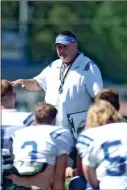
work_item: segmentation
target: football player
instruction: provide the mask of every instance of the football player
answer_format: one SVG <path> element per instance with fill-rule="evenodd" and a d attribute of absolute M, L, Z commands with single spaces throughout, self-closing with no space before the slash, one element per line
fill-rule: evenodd
<path fill-rule="evenodd" d="M 89 110 L 87 117 L 86 126 L 83 132 L 79 136 L 77 140 L 77 144 L 76 146 L 80 155 L 82 159 L 82 164 L 83 172 L 87 180 L 93 188 L 106 189 L 127 189 L 127 124 L 124 119 L 120 114 L 108 101 L 101 100 L 93 104 Z"/>
<path fill-rule="evenodd" d="M 2 159 L 2 170 L 3 176 L 9 175 L 11 172 L 12 164 L 13 160 L 12 155 L 10 151 L 10 145 L 11 147 L 10 140 L 11 136 L 13 133 L 15 131 L 26 126 L 29 126 L 34 120 L 34 115 L 31 113 L 22 112 L 18 112 L 15 108 L 16 93 L 14 91 L 10 82 L 6 80 L 0 80 L 1 90 L 1 103 L 0 108 L 1 106 L 1 126 L 2 124 L 1 131 L 1 141 Z M 5 186 L 2 188 L 6 189 L 7 187 L 7 180 L 4 184 L 5 178 L 3 178 L 3 182 L 2 186 Z"/>
<path fill-rule="evenodd" d="M 100 90 L 96 96 L 95 99 L 95 101 L 102 100 L 108 101 L 109 102 L 114 106 L 117 111 L 120 111 L 120 100 L 118 92 L 111 88 L 105 88 L 101 90 Z M 124 115 L 124 117 L 127 121 L 127 116 Z"/>
<path fill-rule="evenodd" d="M 70 131 L 68 130 L 54 125 L 57 112 L 56 108 L 49 104 L 43 102 L 39 102 L 35 107 L 35 125 L 30 127 L 19 130 L 15 132 L 12 140 L 12 144 L 14 157 L 14 169 L 15 174 L 20 175 L 20 177 L 16 176 L 12 176 L 14 183 L 22 185 L 29 187 L 30 186 L 38 186 L 39 188 L 48 189 L 52 185 L 54 189 L 65 189 L 65 170 L 67 166 L 68 160 L 68 155 L 70 152 L 73 145 L 73 137 Z"/>

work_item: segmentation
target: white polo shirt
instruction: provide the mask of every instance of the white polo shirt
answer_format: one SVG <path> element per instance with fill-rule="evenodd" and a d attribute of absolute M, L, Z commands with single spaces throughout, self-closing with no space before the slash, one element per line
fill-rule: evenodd
<path fill-rule="evenodd" d="M 57 118 L 56 121 L 57 125 L 62 126 L 66 128 L 69 128 L 69 124 L 68 119 L 74 124 L 74 127 L 75 133 L 79 127 L 83 127 L 87 112 L 92 102 L 92 98 L 103 88 L 103 85 L 100 71 L 97 65 L 91 60 L 82 53 L 76 58 L 76 59 L 71 66 L 67 75 L 64 82 L 63 89 L 63 91 L 60 95 L 59 90 L 59 88 L 61 83 L 60 78 L 60 68 L 62 64 L 62 60 L 60 59 L 57 60 L 53 62 L 41 72 L 38 76 L 34 77 L 34 78 L 42 88 L 45 92 L 45 101 L 55 106 L 58 110 Z M 65 74 L 68 69 L 69 65 L 65 70 Z"/>

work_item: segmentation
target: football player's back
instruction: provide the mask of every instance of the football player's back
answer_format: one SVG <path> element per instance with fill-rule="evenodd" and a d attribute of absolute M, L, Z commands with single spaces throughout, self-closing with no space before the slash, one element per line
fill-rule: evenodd
<path fill-rule="evenodd" d="M 41 171 L 43 164 L 47 163 L 47 164 L 51 165 L 55 165 L 56 161 L 56 158 L 62 151 L 68 154 L 72 146 L 73 139 L 71 134 L 68 130 L 58 127 L 50 125 L 37 125 L 35 126 L 30 126 L 29 128 L 25 128 L 15 132 L 14 134 L 13 145 L 13 153 L 15 157 L 14 161 L 14 165 L 20 174 L 21 175 L 31 175 L 40 171 Z M 69 141 L 68 142 L 67 141 L 65 145 L 65 140 Z M 61 149 L 61 152 L 58 150 Z M 66 145 L 66 149 L 65 151 L 65 147 Z"/>
<path fill-rule="evenodd" d="M 31 113 L 18 112 L 15 108 L 16 93 L 15 93 L 11 84 L 12 83 L 7 80 L 2 80 L 0 81 L 1 89 L 1 106 L 0 104 L 1 110 L 1 143 L 2 161 L 2 184 L 2 188 L 5 189 L 10 189 L 11 187 L 12 182 L 7 180 L 4 176 L 6 176 L 12 173 L 13 160 L 11 142 L 11 136 L 13 133 L 15 131 L 19 129 L 24 127 L 26 124 L 23 122 L 26 120 L 26 116 L 28 118 L 30 114 Z M 29 122 L 30 124 L 30 119 Z M 27 120 L 28 122 L 28 119 Z"/>
<path fill-rule="evenodd" d="M 96 172 L 97 172 L 98 179 L 101 179 L 100 187 L 101 189 L 106 188 L 108 189 L 112 187 L 117 189 L 121 187 L 127 188 L 127 123 L 115 123 L 113 124 L 108 124 L 108 126 L 104 126 L 96 128 L 99 133 L 98 135 L 98 139 L 97 141 L 97 137 L 94 143 L 94 147 L 93 154 L 96 155 L 96 161 L 95 161 L 98 165 Z"/>
<path fill-rule="evenodd" d="M 26 124 L 24 122 L 29 116 L 29 123 L 32 122 L 33 122 L 34 118 L 33 114 L 29 112 L 20 112 L 15 109 L 2 109 L 1 113 L 1 117 L 2 125 L 5 126 L 3 125 L 7 126 L 11 125 L 12 126 L 18 126 Z M 31 119 L 30 121 L 30 117 L 31 115 Z"/>
<path fill-rule="evenodd" d="M 87 170 L 91 171 L 90 167 L 97 174 L 92 178 L 86 178 L 93 186 L 99 186 L 100 189 L 127 189 L 127 124 L 124 119 L 115 109 L 110 103 L 101 100 L 93 105 L 90 109 L 88 114 L 87 123 L 87 129 L 82 132 L 79 136 L 77 142 L 77 148 L 82 159 L 83 168 L 87 167 Z M 84 169 L 86 176 L 90 174 Z M 93 182 L 95 179 L 95 183 Z"/>
<path fill-rule="evenodd" d="M 83 158 L 82 161 L 85 165 L 89 156 L 89 160 L 90 158 L 89 166 L 94 167 L 92 166 L 96 167 L 96 171 L 97 177 L 100 182 L 100 189 L 111 189 L 113 186 L 113 189 L 119 189 L 120 187 L 124 188 L 123 187 L 127 188 L 127 123 L 112 123 L 114 124 L 110 124 L 95 128 L 92 128 L 85 131 L 81 133 L 81 137 L 80 135 L 78 141 L 77 147 L 79 150 Z M 79 141 L 80 139 L 82 139 L 80 143 Z M 86 148 L 85 144 L 87 144 Z"/>
<path fill-rule="evenodd" d="M 50 154 L 54 154 L 55 148 L 54 149 L 51 150 L 49 145 L 51 144 L 51 148 L 53 144 L 55 146 L 52 139 L 50 137 L 50 133 L 54 130 L 55 126 L 45 125 L 44 126 L 40 125 L 36 126 L 31 126 L 22 130 L 15 132 L 14 136 L 13 145 L 13 149 L 15 157 L 15 161 L 18 160 L 22 159 L 23 161 L 27 160 L 28 162 L 33 161 L 41 162 L 45 162 L 46 157 L 43 155 L 47 153 L 49 150 Z M 35 157 L 31 155 L 36 155 Z M 40 153 L 44 152 L 43 153 L 43 154 Z"/>
<path fill-rule="evenodd" d="M 9 171 L 10 166 L 11 168 L 12 161 L 11 147 L 10 139 L 13 132 L 18 129 L 22 128 L 24 124 L 23 125 L 23 120 L 25 120 L 25 118 L 26 114 L 19 114 L 15 108 L 15 103 L 16 95 L 10 82 L 6 80 L 1 80 L 1 106 L 1 140 L 2 158 L 2 170 L 5 171 L 3 170 Z"/>

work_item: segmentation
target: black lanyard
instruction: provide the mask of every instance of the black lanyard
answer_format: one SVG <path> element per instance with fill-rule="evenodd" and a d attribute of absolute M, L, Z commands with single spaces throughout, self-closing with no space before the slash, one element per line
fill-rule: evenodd
<path fill-rule="evenodd" d="M 59 87 L 59 91 L 58 89 L 60 95 L 63 91 L 63 86 L 68 73 L 69 73 L 70 70 L 72 65 L 80 54 L 81 53 L 77 52 L 77 56 L 76 56 L 75 60 L 72 60 L 74 61 L 70 64 L 68 69 L 63 77 L 61 81 L 61 83 Z"/>
<path fill-rule="evenodd" d="M 70 70 L 73 63 L 73 61 L 69 66 L 69 67 L 65 74 L 62 78 L 61 83 L 59 87 L 59 91 L 58 89 L 60 95 L 63 91 L 63 86 L 66 78 Z"/>

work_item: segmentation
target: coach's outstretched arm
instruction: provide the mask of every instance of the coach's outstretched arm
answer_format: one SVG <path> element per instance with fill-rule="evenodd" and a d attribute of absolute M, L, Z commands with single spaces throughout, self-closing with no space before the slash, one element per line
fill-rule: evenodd
<path fill-rule="evenodd" d="M 21 87 L 27 91 L 34 92 L 38 92 L 43 90 L 39 85 L 35 79 L 19 79 L 10 83 L 12 83 L 12 86 L 17 87 Z"/>

